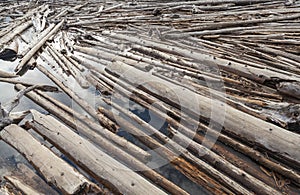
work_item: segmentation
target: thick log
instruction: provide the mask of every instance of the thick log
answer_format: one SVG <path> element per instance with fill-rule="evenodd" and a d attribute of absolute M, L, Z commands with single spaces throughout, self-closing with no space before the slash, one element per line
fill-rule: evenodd
<path fill-rule="evenodd" d="M 102 151 L 87 140 L 83 138 L 52 117 L 41 114 L 36 111 L 32 111 L 33 119 L 36 126 L 35 130 L 63 152 L 96 178 L 97 179 L 102 182 L 113 190 L 120 193 L 127 194 L 141 194 L 150 192 L 154 194 L 165 194 L 165 193 L 142 177 L 114 159 Z"/>
<path fill-rule="evenodd" d="M 39 176 L 31 169 L 26 165 L 22 163 L 18 163 L 20 164 L 17 164 L 17 169 L 10 174 L 9 176 L 14 178 L 16 179 L 25 185 L 30 187 L 35 190 L 40 194 L 53 195 L 58 195 L 58 192 L 56 191 L 52 188 Z M 20 190 L 24 192 L 24 190 L 20 189 Z M 31 193 L 26 193 L 29 194 Z"/>
<path fill-rule="evenodd" d="M 68 194 L 74 194 L 80 191 L 86 187 L 88 183 L 87 179 L 68 164 L 53 153 L 39 142 L 26 131 L 16 125 L 11 125 L 3 129 L 0 134 L 2 139 L 9 144 L 15 148 L 27 158 L 27 160 L 33 164 L 36 168 L 45 178 L 48 182 L 55 186 L 59 189 Z"/>
<path fill-rule="evenodd" d="M 25 194 L 28 195 L 37 195 L 41 194 L 30 186 L 29 186 L 22 181 L 21 182 L 18 178 L 11 176 L 5 176 L 4 178 L 14 185 L 14 186 Z"/>
<path fill-rule="evenodd" d="M 27 94 L 29 98 L 48 111 L 73 128 L 78 132 L 87 137 L 91 141 L 98 145 L 117 158 L 124 162 L 133 169 L 141 171 L 141 174 L 148 178 L 153 182 L 170 192 L 174 194 L 187 194 L 186 192 L 147 166 L 143 163 L 148 161 L 150 157 L 149 153 L 145 152 L 142 150 L 135 152 L 131 148 L 132 144 L 125 139 L 121 138 L 114 134 L 110 134 L 113 136 L 105 136 L 105 132 L 110 132 L 107 130 L 103 129 L 100 125 L 95 123 L 88 118 L 84 118 L 78 113 L 70 108 L 59 102 L 55 100 L 49 96 L 41 92 L 31 92 Z M 23 89 L 23 86 L 17 85 L 17 89 Z M 118 147 L 108 141 L 109 140 L 120 146 Z M 132 154 L 132 156 L 123 151 L 124 150 Z M 99 135 L 104 134 L 104 139 Z M 78 118 L 80 121 L 74 119 L 74 117 Z M 32 129 L 34 125 L 30 124 Z M 48 100 L 49 101 L 45 101 L 44 98 Z M 139 158 L 142 162 L 138 161 Z"/>
<path fill-rule="evenodd" d="M 300 99 L 300 82 L 280 82 L 277 86 L 278 91 L 284 94 L 295 97 L 296 98 Z"/>
<path fill-rule="evenodd" d="M 255 143 L 259 146 L 296 163 L 300 165 L 300 152 L 296 143 L 300 143 L 300 136 L 274 125 L 259 119 L 235 109 L 230 106 L 226 106 L 225 116 L 224 124 L 220 124 L 229 132 L 238 136 L 248 142 Z M 198 110 L 200 109 L 202 118 L 203 117 L 210 119 L 211 109 L 213 107 L 217 110 L 224 110 L 225 103 L 221 104 L 217 100 L 213 100 L 192 92 L 182 87 L 175 85 L 164 80 L 144 72 L 120 62 L 115 62 L 107 69 L 110 71 L 122 77 L 120 78 L 126 80 L 130 83 L 144 83 L 142 87 L 143 89 L 175 106 L 179 108 L 181 107 L 186 108 L 195 116 L 199 115 Z M 194 104 L 194 99 L 198 99 L 198 109 Z M 176 89 L 176 91 L 165 90 L 167 86 L 170 89 Z M 177 97 L 180 96 L 180 103 L 178 103 Z M 153 82 L 149 82 L 149 80 L 153 80 Z M 145 84 L 145 77 L 147 82 Z M 241 121 L 243 125 L 241 127 Z"/>

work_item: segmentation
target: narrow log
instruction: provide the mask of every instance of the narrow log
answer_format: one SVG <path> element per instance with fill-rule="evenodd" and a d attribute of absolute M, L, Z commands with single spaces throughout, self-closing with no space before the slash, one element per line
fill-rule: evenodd
<path fill-rule="evenodd" d="M 32 92 L 27 93 L 27 98 L 28 97 L 49 112 L 63 121 L 68 125 L 81 133 L 87 137 L 94 142 L 103 147 L 108 151 L 115 154 L 114 150 L 115 150 L 115 144 L 123 150 L 127 152 L 143 162 L 147 162 L 151 157 L 149 153 L 136 146 L 130 142 L 109 131 L 93 121 L 87 117 L 80 114 L 67 106 L 45 94 L 41 92 L 36 92 L 32 91 Z M 16 85 L 16 90 L 23 90 L 25 86 Z M 83 126 L 81 125 L 82 121 L 84 123 L 89 127 Z M 106 139 L 112 142 L 111 144 L 104 139 Z M 90 132 L 87 127 L 91 128 Z M 74 119 L 77 118 L 78 120 Z"/>
<path fill-rule="evenodd" d="M 85 177 L 76 171 L 68 164 L 53 153 L 39 142 L 26 131 L 16 125 L 11 125 L 3 129 L 0 134 L 2 139 L 23 154 L 27 160 L 33 164 L 40 173 L 44 176 L 47 181 L 61 190 L 65 193 L 70 194 L 74 194 L 80 191 L 86 187 L 88 182 Z"/>
<path fill-rule="evenodd" d="M 15 68 L 15 72 L 17 72 L 18 73 L 23 67 L 33 56 L 45 43 L 48 39 L 58 32 L 58 31 L 64 23 L 65 21 L 63 20 L 55 26 L 50 32 L 49 34 L 48 34 L 44 37 L 28 52 L 22 59 L 19 65 Z"/>
<path fill-rule="evenodd" d="M 155 150 L 159 155 L 170 161 L 172 165 L 186 176 L 192 181 L 202 186 L 211 192 L 219 194 L 227 193 L 231 194 L 235 187 L 239 186 L 238 184 L 231 188 L 233 186 L 223 186 L 229 184 L 232 180 L 225 176 L 203 161 L 195 157 L 188 152 L 185 155 L 185 151 L 180 148 L 176 147 L 176 143 L 172 142 L 172 146 L 175 146 L 177 152 L 172 151 L 151 137 L 123 118 L 106 109 L 99 107 L 99 111 L 104 114 L 111 119 L 117 121 L 123 129 L 133 135 L 143 143 L 150 148 Z M 239 189 L 246 194 L 251 194 L 246 190 L 241 187 Z M 212 175 L 218 178 L 217 180 L 210 177 Z M 169 138 L 165 136 L 165 142 L 169 140 Z M 181 154 L 186 156 L 184 158 L 180 157 Z M 185 158 L 189 159 L 188 162 Z M 222 183 L 218 181 L 222 181 Z M 205 169 L 205 171 L 202 170 Z"/>
<path fill-rule="evenodd" d="M 2 70 L 0 70 L 0 77 L 3 78 L 15 78 L 20 76 L 18 75 L 17 75 L 14 73 L 6 72 Z"/>
<path fill-rule="evenodd" d="M 227 131 L 238 136 L 246 141 L 256 144 L 268 150 L 300 165 L 300 152 L 296 143 L 300 142 L 300 137 L 296 134 L 287 131 L 279 127 L 261 120 L 235 109 L 230 106 L 226 106 L 225 118 L 223 126 Z M 122 77 L 122 79 L 126 80 L 130 83 L 145 83 L 142 87 L 146 90 L 172 105 L 178 108 L 184 107 L 196 116 L 200 113 L 196 110 L 200 109 L 201 115 L 206 118 L 210 118 L 211 110 L 212 106 L 220 110 L 224 110 L 224 107 L 218 101 L 210 99 L 180 87 L 144 72 L 120 62 L 115 62 L 108 69 L 112 72 Z M 176 89 L 176 94 L 166 91 L 166 86 L 172 89 Z M 198 99 L 199 108 L 195 108 L 193 98 Z M 177 96 L 181 96 L 180 103 L 178 103 Z M 149 76 L 154 81 L 149 83 Z M 243 120 L 243 127 L 239 126 Z M 147 83 L 144 82 L 146 77 Z"/>
<path fill-rule="evenodd" d="M 171 46 L 160 43 L 153 41 L 146 40 L 140 37 L 135 37 L 122 34 L 113 33 L 104 31 L 103 34 L 113 38 L 125 40 L 129 41 L 133 43 L 141 45 L 152 48 L 158 49 L 158 50 L 176 54 L 180 56 L 187 57 L 193 59 L 198 63 L 210 67 L 214 67 L 218 66 L 220 69 L 225 70 L 232 73 L 237 74 L 258 82 L 263 83 L 274 78 L 278 78 L 286 80 L 293 80 L 300 81 L 299 77 L 292 76 L 284 74 L 269 70 L 266 68 L 261 68 L 245 66 L 243 64 L 234 62 L 213 56 L 212 56 L 195 51 L 190 50 L 181 48 L 176 46 Z"/>
<path fill-rule="evenodd" d="M 0 39 L 0 47 L 1 47 L 5 44 L 6 44 L 13 39 L 13 38 L 21 33 L 32 25 L 32 21 L 30 20 L 24 23 L 19 26 L 16 27 L 12 32 L 7 35 L 6 35 Z"/>
<path fill-rule="evenodd" d="M 32 111 L 33 119 L 36 126 L 35 130 L 63 152 L 83 168 L 91 174 L 98 180 L 117 192 L 125 194 L 141 194 L 150 192 L 156 194 L 165 194 L 165 193 L 142 177 L 114 159 L 99 149 L 87 140 L 81 137 L 72 131 L 67 127 L 52 117 L 41 114 L 36 111 Z"/>
<path fill-rule="evenodd" d="M 85 79 L 85 78 L 79 70 L 75 67 L 73 63 L 68 60 L 64 55 L 60 53 L 54 48 L 49 44 L 47 44 L 58 58 L 63 62 L 67 69 L 73 77 L 83 89 L 85 89 L 89 88 L 89 84 Z"/>
<path fill-rule="evenodd" d="M 218 155 L 213 152 L 209 149 L 204 146 L 197 143 L 193 141 L 193 136 L 189 137 L 183 136 L 179 131 L 172 130 L 173 135 L 172 140 L 174 141 L 183 147 L 189 148 L 194 154 L 200 158 L 205 160 L 219 170 L 225 173 L 235 180 L 254 192 L 260 194 L 266 194 L 266 195 L 271 193 L 276 194 L 280 193 L 259 180 L 228 162 Z M 118 110 L 123 113 L 131 119 L 133 124 L 138 127 L 145 130 L 158 138 L 160 141 L 165 142 L 171 145 L 165 138 L 165 135 L 144 121 L 134 114 L 114 103 L 110 102 L 112 106 Z M 235 182 L 231 182 L 232 187 L 237 184 Z M 179 146 L 175 146 L 174 148 L 181 147 Z M 240 190 L 238 187 L 236 190 Z M 203 156 L 198 156 L 203 154 Z M 184 156 L 184 154 L 181 155 Z"/>

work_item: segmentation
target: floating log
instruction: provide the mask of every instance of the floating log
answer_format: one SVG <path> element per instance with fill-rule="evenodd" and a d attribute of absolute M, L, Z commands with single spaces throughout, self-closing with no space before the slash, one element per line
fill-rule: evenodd
<path fill-rule="evenodd" d="M 103 147 L 106 150 L 116 155 L 113 151 L 118 148 L 116 148 L 115 144 L 121 148 L 122 150 L 127 152 L 143 162 L 147 162 L 152 156 L 147 152 L 126 140 L 109 131 L 90 119 L 82 115 L 68 107 L 56 100 L 41 92 L 34 92 L 34 91 L 27 94 L 28 97 L 46 110 L 48 111 L 82 134 L 89 138 L 89 139 Z M 16 90 L 23 90 L 25 86 L 16 85 Z M 91 127 L 91 131 L 87 130 Z M 87 125 L 83 125 L 84 122 Z M 108 139 L 105 141 L 104 138 Z M 112 143 L 106 141 L 110 141 Z M 85 126 L 88 125 L 88 127 Z"/>
<path fill-rule="evenodd" d="M 225 120 L 223 125 L 226 131 L 236 135 L 246 141 L 253 143 L 287 159 L 295 162 L 300 165 L 300 155 L 297 144 L 300 140 L 300 136 L 291 132 L 289 132 L 279 127 L 261 120 L 235 109 L 230 106 L 226 106 Z M 131 83 L 143 83 L 143 89 L 161 98 L 176 107 L 183 107 L 187 108 L 197 116 L 199 114 L 196 110 L 200 109 L 202 117 L 210 118 L 211 110 L 212 106 L 219 109 L 216 110 L 224 110 L 221 104 L 215 100 L 211 100 L 203 96 L 194 93 L 179 86 L 173 84 L 132 67 L 120 62 L 114 62 L 108 69 L 109 71 L 121 76 L 121 78 Z M 198 99 L 199 108 L 193 109 L 194 105 L 194 101 L 190 98 L 194 98 Z M 172 89 L 176 89 L 176 95 L 167 91 L 165 87 Z M 176 98 L 176 97 L 181 95 L 180 104 Z M 240 121 L 243 121 L 243 128 L 240 127 Z M 144 83 L 146 78 L 147 83 Z M 151 80 L 154 82 L 149 82 Z M 149 79 L 150 75 L 151 79 Z"/>
<path fill-rule="evenodd" d="M 80 116 L 78 119 L 84 121 L 74 121 L 73 116 L 78 117 L 80 114 L 45 94 L 41 92 L 33 92 L 28 93 L 27 96 L 42 107 L 63 121 L 71 127 L 76 129 L 76 131 L 87 137 L 91 141 L 95 143 L 104 149 L 117 158 L 121 160 L 131 167 L 135 170 L 140 170 L 143 175 L 148 178 L 153 182 L 170 192 L 176 194 L 187 194 L 186 192 L 162 176 L 153 170 L 146 166 L 143 162 L 149 161 L 150 155 L 142 150 L 139 150 L 139 152 L 132 152 L 131 147 L 136 145 L 133 145 L 128 141 L 113 134 L 112 138 L 106 135 L 107 139 L 103 138 L 99 135 L 106 131 L 100 126 L 87 118 L 83 120 Z M 108 141 L 107 138 L 119 145 L 120 149 Z M 17 84 L 16 88 L 19 90 L 25 88 Z M 135 159 L 124 151 L 124 150 L 136 157 Z M 96 129 L 100 134 L 93 133 Z M 33 128 L 34 124 L 27 124 Z M 68 113 L 74 115 L 69 117 Z M 88 126 L 84 125 L 83 122 L 85 122 Z M 45 97 L 48 101 L 44 101 Z M 139 158 L 142 162 L 138 161 Z"/>
<path fill-rule="evenodd" d="M 63 152 L 64 153 L 92 175 L 98 180 L 103 183 L 116 192 L 124 194 L 138 194 L 147 193 L 150 191 L 154 194 L 165 194 L 165 193 L 142 177 L 114 159 L 99 149 L 87 140 L 75 133 L 52 117 L 41 114 L 36 111 L 32 111 L 33 119 L 36 126 L 35 130 Z M 66 139 L 67 137 L 71 139 Z"/>
<path fill-rule="evenodd" d="M 13 177 L 13 178 L 18 180 L 18 181 L 26 186 L 28 186 L 36 191 L 40 194 L 49 194 L 58 195 L 58 192 L 52 188 L 36 173 L 26 165 L 22 163 L 18 163 L 17 165 L 17 169 L 10 174 L 9 177 Z M 27 193 L 20 187 L 19 189 L 25 193 L 26 194 L 30 194 L 32 193 Z"/>
<path fill-rule="evenodd" d="M 65 21 L 63 20 L 55 26 L 46 36 L 41 39 L 40 40 L 31 50 L 27 53 L 26 54 L 22 59 L 18 66 L 15 69 L 15 73 L 16 71 L 18 75 L 18 72 L 22 70 L 23 66 L 27 65 L 26 64 L 33 56 L 45 43 L 48 39 L 58 32 L 58 31 L 64 23 Z"/>
<path fill-rule="evenodd" d="M 0 134 L 2 139 L 6 142 L 12 146 L 25 156 L 26 159 L 34 165 L 44 177 L 46 180 L 48 182 L 55 186 L 63 192 L 69 194 L 74 194 L 79 192 L 83 189 L 87 187 L 88 182 L 86 178 L 79 173 L 72 167 L 53 153 L 39 142 L 26 131 L 16 125 L 10 125 L 2 130 Z"/>

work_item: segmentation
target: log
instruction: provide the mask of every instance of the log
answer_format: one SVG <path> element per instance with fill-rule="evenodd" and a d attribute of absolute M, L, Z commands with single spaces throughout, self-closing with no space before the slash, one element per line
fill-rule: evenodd
<path fill-rule="evenodd" d="M 73 77 L 83 89 L 85 89 L 89 88 L 89 84 L 85 79 L 85 78 L 79 70 L 75 67 L 73 63 L 68 60 L 64 55 L 60 53 L 54 48 L 49 44 L 47 44 L 51 49 L 55 55 L 59 58 L 66 67 L 67 69 Z"/>
<path fill-rule="evenodd" d="M 19 72 L 33 56 L 45 43 L 49 38 L 56 34 L 61 27 L 64 23 L 66 21 L 62 20 L 61 22 L 56 25 L 53 29 L 34 46 L 22 59 L 18 66 L 15 68 L 15 72 Z"/>
<path fill-rule="evenodd" d="M 30 20 L 24 23 L 19 26 L 18 26 L 11 32 L 7 35 L 6 35 L 0 39 L 0 47 L 1 47 L 6 44 L 10 41 L 16 36 L 18 35 L 31 26 L 32 26 L 32 21 Z"/>
<path fill-rule="evenodd" d="M 5 72 L 7 71 L 0 70 L 0 77 L 3 78 L 15 78 L 20 76 L 15 74 L 16 73 Z"/>
<path fill-rule="evenodd" d="M 85 116 L 82 115 L 56 100 L 45 94 L 41 92 L 33 92 L 28 92 L 27 97 L 28 97 L 49 112 L 60 119 L 73 128 L 87 137 L 94 142 L 103 147 L 108 151 L 113 152 L 116 148 L 115 144 L 123 150 L 127 152 L 143 162 L 147 162 L 151 157 L 149 153 L 138 147 L 133 144 L 125 139 L 109 131 L 93 121 Z M 16 90 L 23 90 L 25 86 L 16 85 Z M 85 123 L 87 125 L 82 126 L 81 123 Z M 87 130 L 91 128 L 91 131 Z M 112 143 L 107 142 L 108 140 Z"/>
<path fill-rule="evenodd" d="M 32 112 L 34 124 L 38 126 L 35 130 L 63 152 L 66 155 L 72 159 L 100 182 L 102 182 L 117 193 L 128 194 L 141 194 L 150 192 L 154 194 L 167 194 L 136 173 L 134 172 L 105 153 L 88 141 L 72 131 L 67 127 L 52 117 L 41 114 L 38 112 L 33 110 Z"/>
<path fill-rule="evenodd" d="M 32 188 L 33 187 L 29 186 L 23 182 L 19 180 L 19 179 L 12 176 L 5 176 L 4 178 L 14 185 L 14 186 L 25 194 L 28 195 L 37 195 L 42 194 L 40 193 Z"/>
<path fill-rule="evenodd" d="M 166 136 L 164 136 L 164 142 L 168 143 L 166 145 L 176 150 L 174 151 L 166 147 L 159 142 L 136 127 L 127 120 L 111 111 L 107 110 L 102 107 L 99 107 L 99 111 L 111 119 L 117 121 L 124 130 L 128 132 L 134 136 L 147 146 L 152 149 L 156 152 L 161 156 L 169 161 L 175 168 L 181 172 L 186 176 L 192 181 L 202 186 L 212 193 L 229 193 L 229 194 L 233 193 L 231 190 L 235 192 L 242 192 L 245 194 L 251 194 L 249 191 L 240 186 L 229 178 L 225 176 L 203 161 L 197 158 L 181 147 L 180 147 Z M 184 158 L 179 156 L 184 154 Z M 234 186 L 229 183 L 233 182 Z M 220 180 L 223 183 L 219 183 Z M 214 178 L 210 177 L 213 176 Z"/>
<path fill-rule="evenodd" d="M 134 170 L 138 171 L 143 175 L 149 179 L 154 183 L 159 186 L 174 194 L 187 194 L 187 192 L 186 192 L 176 185 L 156 172 L 146 165 L 135 158 L 124 152 L 123 149 L 116 147 L 110 143 L 105 139 L 101 138 L 100 139 L 98 134 L 92 133 L 94 131 L 88 127 L 77 121 L 74 125 L 78 126 L 76 128 L 78 132 L 82 133 L 85 136 L 91 141 L 97 144 L 111 155 L 121 161 L 124 162 L 130 167 Z M 38 128 L 38 126 L 32 123 L 26 125 L 30 126 L 28 127 L 34 128 Z"/>
<path fill-rule="evenodd" d="M 184 150 L 183 148 L 189 148 L 197 157 L 205 160 L 212 165 L 218 170 L 224 172 L 236 181 L 242 184 L 249 189 L 258 194 L 279 194 L 279 192 L 275 190 L 246 172 L 236 167 L 218 155 L 213 152 L 208 148 L 193 141 L 194 136 L 188 137 L 183 135 L 179 132 L 171 128 L 173 136 L 171 140 L 178 144 L 178 146 L 172 143 L 165 139 L 165 135 L 155 128 L 144 121 L 134 114 L 127 110 L 126 110 L 115 103 L 114 102 L 110 102 L 113 107 L 124 114 L 129 118 L 128 120 L 136 126 L 144 131 L 146 131 L 152 135 L 156 136 L 158 139 L 166 144 L 171 146 L 175 148 L 180 148 L 181 145 L 183 147 L 179 150 Z M 235 186 L 237 184 L 232 180 L 231 186 L 241 193 L 245 193 L 240 188 Z M 188 151 L 184 151 L 183 153 L 188 153 Z M 180 155 L 185 156 L 185 154 Z"/>
<path fill-rule="evenodd" d="M 42 66 L 38 64 L 37 63 L 37 68 L 50 79 L 58 86 L 71 98 L 89 114 L 100 122 L 101 126 L 102 125 L 111 131 L 115 133 L 118 128 L 117 125 L 113 125 L 113 123 L 107 119 L 103 118 L 99 115 L 98 114 L 93 107 L 86 102 L 86 101 L 81 98 L 68 87 L 67 86 L 64 82 L 62 82 L 58 79 L 45 68 Z"/>
<path fill-rule="evenodd" d="M 63 121 L 71 127 L 76 129 L 80 133 L 88 138 L 89 140 L 98 145 L 117 158 L 124 162 L 134 170 L 141 171 L 141 174 L 148 178 L 154 183 L 160 186 L 170 192 L 174 194 L 187 194 L 186 192 L 147 166 L 143 162 L 149 161 L 150 157 L 149 153 L 145 152 L 142 150 L 136 152 L 132 152 L 131 143 L 126 140 L 115 135 L 110 138 L 109 136 L 102 138 L 99 134 L 100 134 L 104 134 L 106 130 L 97 124 L 87 118 L 78 117 L 79 113 L 78 113 L 47 95 L 41 92 L 31 92 L 27 94 L 29 98 L 48 111 Z M 118 147 L 108 141 L 109 140 L 120 146 Z M 24 87 L 17 85 L 17 89 L 21 89 Z M 74 116 L 83 122 L 74 120 Z M 29 124 L 30 128 L 34 128 L 34 124 Z M 44 101 L 44 98 L 48 100 L 51 102 Z M 98 134 L 96 133 L 92 133 L 97 130 Z M 132 156 L 128 155 L 132 153 Z M 72 116 L 68 114 L 70 114 L 74 115 Z M 129 154 L 125 153 L 128 152 Z"/>
<path fill-rule="evenodd" d="M 135 37 L 122 34 L 118 34 L 105 31 L 104 30 L 103 34 L 113 38 L 125 40 L 129 41 L 133 43 L 156 49 L 162 51 L 178 55 L 183 57 L 187 57 L 192 59 L 199 64 L 207 66 L 212 68 L 217 67 L 221 69 L 250 79 L 260 83 L 264 83 L 267 81 L 272 81 L 272 78 L 279 78 L 285 80 L 291 80 L 300 81 L 300 77 L 298 77 L 280 73 L 263 68 L 252 67 L 246 66 L 240 63 L 234 62 L 213 56 L 190 50 L 181 48 L 176 46 L 171 46 L 160 43 L 153 41 L 146 40 L 140 37 Z"/>
<path fill-rule="evenodd" d="M 0 134 L 2 140 L 9 144 L 25 156 L 26 159 L 34 165 L 39 172 L 43 175 L 47 182 L 55 186 L 63 192 L 69 194 L 74 194 L 79 192 L 87 186 L 88 182 L 84 176 L 79 173 L 72 167 L 53 153 L 39 142 L 32 136 L 28 132 L 21 128 L 16 125 L 10 125 L 2 130 Z"/>
<path fill-rule="evenodd" d="M 300 165 L 300 152 L 296 143 L 300 143 L 300 136 L 296 134 L 287 131 L 279 127 L 256 118 L 233 108 L 227 105 L 226 108 L 224 124 L 220 124 L 226 129 L 224 130 L 238 136 L 245 141 L 253 143 L 275 154 L 283 157 Z M 220 102 L 205 97 L 178 86 L 144 72 L 120 62 L 116 62 L 107 67 L 109 71 L 121 76 L 121 79 L 126 80 L 130 83 L 143 83 L 143 89 L 171 104 L 178 108 L 182 107 L 189 110 L 195 116 L 199 115 L 198 110 L 200 109 L 202 117 L 211 118 L 211 108 L 213 107 L 217 110 L 224 110 L 225 104 L 220 104 Z M 198 100 L 198 109 L 194 104 L 194 99 Z M 170 89 L 176 89 L 176 94 L 170 90 L 166 90 L 166 87 Z M 180 103 L 178 103 L 177 97 L 180 96 Z M 242 128 L 240 125 L 242 120 Z M 148 81 L 153 80 L 153 83 Z M 147 83 L 145 83 L 146 79 Z"/>
<path fill-rule="evenodd" d="M 39 193 L 42 194 L 54 195 L 58 195 L 58 192 L 56 191 L 52 188 L 39 176 L 31 169 L 26 165 L 22 163 L 18 163 L 17 165 L 17 169 L 10 174 L 10 176 L 15 178 L 17 179 L 25 185 L 31 186 L 34 189 Z"/>
<path fill-rule="evenodd" d="M 277 90 L 281 93 L 294 97 L 298 99 L 300 99 L 300 82 L 280 82 L 277 86 Z"/>

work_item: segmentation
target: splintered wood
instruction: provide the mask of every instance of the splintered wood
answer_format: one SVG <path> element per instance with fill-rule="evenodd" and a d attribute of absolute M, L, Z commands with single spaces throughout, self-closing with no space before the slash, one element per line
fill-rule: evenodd
<path fill-rule="evenodd" d="M 42 1 L 0 2 L 0 58 L 6 61 L 0 69 L 0 85 L 13 85 L 18 93 L 8 102 L 1 102 L 0 122 L 1 126 L 0 137 L 7 147 L 12 147 L 24 157 L 23 163 L 19 161 L 14 171 L 7 171 L 0 180 L 0 193 L 9 194 L 206 194 L 300 194 L 300 13 L 300 2 L 284 0 L 238 0 L 168 1 L 147 0 L 129 1 L 65 1 L 60 0 L 52 2 Z M 15 112 L 19 104 L 28 111 Z M 4 90 L 3 99 L 7 98 Z"/>

